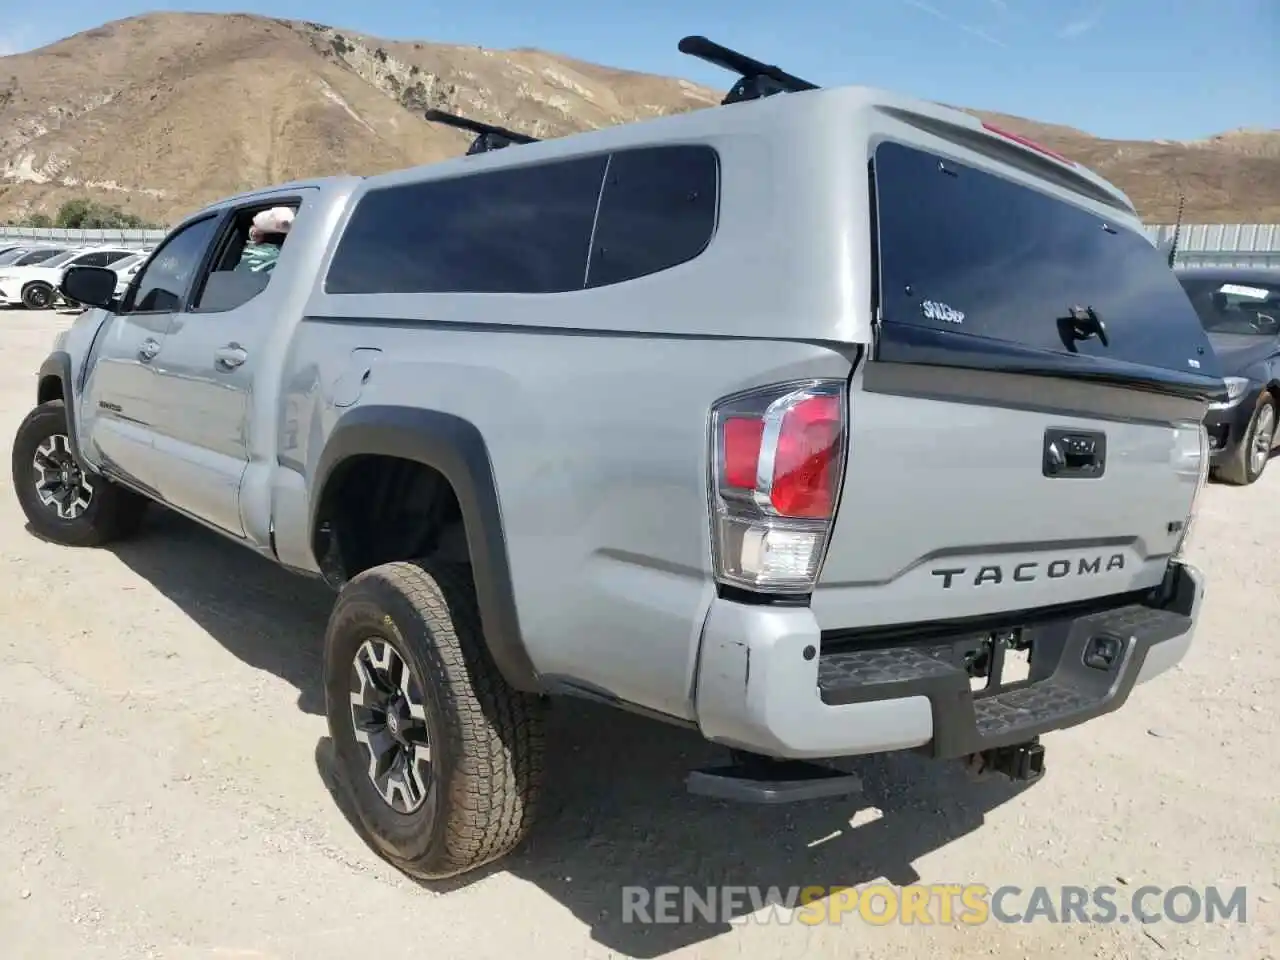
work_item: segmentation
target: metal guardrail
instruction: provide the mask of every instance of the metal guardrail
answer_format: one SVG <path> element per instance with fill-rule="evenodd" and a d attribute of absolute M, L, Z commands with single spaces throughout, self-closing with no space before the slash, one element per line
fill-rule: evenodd
<path fill-rule="evenodd" d="M 1183 224 L 1179 238 L 1177 265 L 1183 267 L 1212 265 L 1280 267 L 1280 224 Z M 24 228 L 0 225 L 0 242 L 25 241 L 82 245 L 117 245 L 133 249 L 157 244 L 167 233 L 163 230 Z M 1151 225 L 1146 228 L 1147 236 L 1163 247 L 1173 238 L 1173 225 Z"/>
<path fill-rule="evenodd" d="M 34 242 L 64 244 L 78 246 L 118 246 L 131 249 L 153 246 L 166 236 L 166 230 L 37 228 L 5 226 L 0 224 L 0 242 Z"/>
<path fill-rule="evenodd" d="M 1179 235 L 1176 267 L 1212 266 L 1261 267 L 1280 268 L 1280 224 L 1184 224 Z M 1171 224 L 1147 227 L 1147 234 L 1163 248 L 1172 240 L 1174 228 Z"/>

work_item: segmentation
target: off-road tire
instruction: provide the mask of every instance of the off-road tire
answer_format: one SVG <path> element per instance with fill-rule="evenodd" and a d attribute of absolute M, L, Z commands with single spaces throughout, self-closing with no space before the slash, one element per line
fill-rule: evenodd
<path fill-rule="evenodd" d="M 1264 391 L 1259 398 L 1244 437 L 1238 445 L 1232 457 L 1215 468 L 1213 474 L 1215 478 L 1232 485 L 1242 486 L 1254 483 L 1263 474 L 1267 463 L 1266 458 L 1256 470 L 1252 463 L 1252 455 L 1264 410 L 1269 411 L 1273 428 L 1272 446 L 1274 446 L 1274 428 L 1280 409 L 1271 394 Z"/>
<path fill-rule="evenodd" d="M 485 646 L 469 566 L 422 560 L 388 563 L 362 572 L 342 587 L 329 621 L 324 648 L 324 680 L 327 720 L 340 775 L 370 847 L 408 875 L 431 881 L 456 876 L 504 857 L 524 840 L 535 816 L 542 785 L 545 707 L 539 698 L 511 689 L 503 679 Z M 424 804 L 414 812 L 404 813 L 389 806 L 369 776 L 369 756 L 356 738 L 351 706 L 354 658 L 364 641 L 372 637 L 389 644 L 409 668 L 422 688 L 431 753 L 431 769 Z"/>
<path fill-rule="evenodd" d="M 33 282 L 28 284 L 22 289 L 21 296 L 23 305 L 28 309 L 35 310 L 46 309 L 54 303 L 55 293 L 51 286 L 42 282 Z"/>
<path fill-rule="evenodd" d="M 34 460 L 37 449 L 55 435 L 69 436 L 65 406 L 62 400 L 53 400 L 35 407 L 21 423 L 14 438 L 11 463 L 13 485 L 24 513 L 32 529 L 44 539 L 66 546 L 97 547 L 127 537 L 137 530 L 143 520 L 148 504 L 146 499 L 99 476 L 89 474 L 94 489 L 89 504 L 82 514 L 72 519 L 63 519 L 41 501 L 36 485 L 37 477 Z"/>

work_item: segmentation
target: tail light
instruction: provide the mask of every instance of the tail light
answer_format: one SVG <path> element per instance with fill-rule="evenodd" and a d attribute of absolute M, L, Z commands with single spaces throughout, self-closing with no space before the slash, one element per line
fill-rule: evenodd
<path fill-rule="evenodd" d="M 713 552 L 719 581 L 761 592 L 807 592 L 813 589 L 826 551 L 843 475 L 847 438 L 847 402 L 844 382 L 823 380 L 772 386 L 724 398 L 712 410 L 712 476 Z"/>
<path fill-rule="evenodd" d="M 1200 496 L 1207 483 L 1210 466 L 1211 451 L 1208 433 L 1203 421 L 1181 423 L 1176 429 L 1178 449 L 1176 454 L 1179 461 L 1180 472 L 1189 478 L 1194 475 L 1195 485 L 1191 504 L 1172 557 L 1176 560 L 1182 556 L 1196 518 Z"/>

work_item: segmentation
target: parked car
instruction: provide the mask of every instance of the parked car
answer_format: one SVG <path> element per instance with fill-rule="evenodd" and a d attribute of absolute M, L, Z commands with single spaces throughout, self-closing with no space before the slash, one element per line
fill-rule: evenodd
<path fill-rule="evenodd" d="M 1235 485 L 1253 484 L 1263 473 L 1280 437 L 1277 425 L 1280 420 L 1280 269 L 1219 267 L 1186 268 L 1176 271 L 1218 357 L 1229 395 L 1225 401 L 1213 404 L 1206 417 L 1206 427 L 1212 451 L 1212 474 L 1216 478 Z"/>
<path fill-rule="evenodd" d="M 12 447 L 13 488 L 33 531 L 61 545 L 102 545 L 137 531 L 150 504 L 174 510 L 283 567 L 324 580 L 337 592 L 323 650 L 323 687 L 337 773 L 365 837 L 388 860 L 416 877 L 450 877 L 503 857 L 527 834 L 543 788 L 546 699 L 575 695 L 699 732 L 736 762 L 692 772 L 689 789 L 723 799 L 769 803 L 857 792 L 861 782 L 831 760 L 907 749 L 1029 782 L 1044 774 L 1042 735 L 1121 709 L 1133 688 L 1175 666 L 1191 647 L 1206 581 L 1181 555 L 1209 467 L 1204 412 L 1225 390 L 1203 328 L 1128 197 L 1092 171 L 959 110 L 871 88 L 822 89 L 726 50 L 743 74 L 721 106 L 494 150 L 486 133 L 464 157 L 380 175 L 295 182 L 224 199 L 182 220 L 117 302 L 112 270 L 72 267 L 62 289 L 93 308 L 56 338 Z M 298 211 L 272 272 L 240 269 L 254 216 L 277 205 Z M 693 37 L 681 49 L 721 49 Z"/>
<path fill-rule="evenodd" d="M 107 247 L 82 247 L 67 250 L 29 262 L 29 258 L 45 251 L 33 252 L 6 267 L 0 268 L 0 306 L 20 305 L 30 309 L 43 309 L 53 305 L 58 297 L 58 285 L 66 268 L 73 266 L 91 266 L 106 267 L 134 253 L 131 249 Z"/>
<path fill-rule="evenodd" d="M 37 264 L 58 254 L 66 252 L 68 248 L 64 245 L 33 243 L 13 248 L 0 256 L 0 266 L 25 265 Z"/>
<path fill-rule="evenodd" d="M 117 275 L 117 281 L 115 291 L 117 297 L 122 296 L 129 285 L 147 259 L 150 254 L 150 250 L 141 250 L 133 253 L 129 256 L 109 266 Z"/>

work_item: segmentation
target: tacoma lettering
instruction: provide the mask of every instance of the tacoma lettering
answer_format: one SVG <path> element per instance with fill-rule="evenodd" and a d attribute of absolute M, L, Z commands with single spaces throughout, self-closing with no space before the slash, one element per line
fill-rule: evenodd
<path fill-rule="evenodd" d="M 1032 582 L 1040 578 L 1041 574 L 1051 579 L 1060 579 L 1074 575 L 1079 576 L 1092 575 L 1124 569 L 1124 554 L 1117 553 L 1107 556 L 1100 555 L 1074 560 L 1064 558 L 1056 559 L 1045 564 L 1037 562 L 1023 562 L 1013 566 L 1007 578 L 1019 582 Z M 933 569 L 931 574 L 942 579 L 944 589 L 951 589 L 960 577 L 960 582 L 971 581 L 974 587 L 1002 583 L 1006 580 L 1005 568 L 998 565 L 984 565 L 974 570 L 965 567 Z"/>

